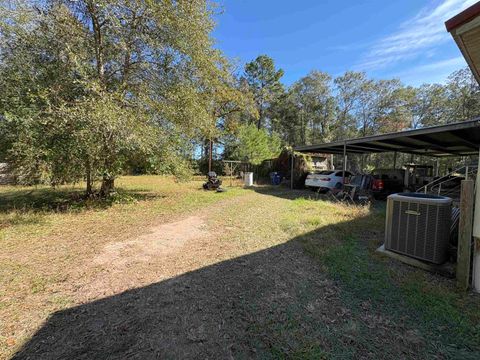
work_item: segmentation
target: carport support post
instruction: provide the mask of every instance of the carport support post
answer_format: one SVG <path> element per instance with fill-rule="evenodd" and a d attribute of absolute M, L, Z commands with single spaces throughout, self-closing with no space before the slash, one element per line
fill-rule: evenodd
<path fill-rule="evenodd" d="M 293 149 L 292 148 L 291 157 L 291 166 L 290 185 L 292 190 L 293 190 L 293 186 L 294 170 L 294 157 L 295 157 Z"/>
<path fill-rule="evenodd" d="M 345 176 L 347 164 L 347 145 L 345 140 L 343 150 L 343 171 L 342 180 L 342 184 L 345 184 Z"/>

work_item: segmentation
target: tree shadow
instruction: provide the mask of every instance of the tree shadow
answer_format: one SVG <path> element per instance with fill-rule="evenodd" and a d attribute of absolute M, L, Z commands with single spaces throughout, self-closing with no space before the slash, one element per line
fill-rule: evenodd
<path fill-rule="evenodd" d="M 262 185 L 260 186 L 256 186 L 248 188 L 248 189 L 256 192 L 260 194 L 274 196 L 289 200 L 294 200 L 300 198 L 316 199 L 319 198 L 315 192 L 307 189 L 291 189 L 288 187 L 280 185 Z"/>
<path fill-rule="evenodd" d="M 261 358 L 265 359 L 292 358 L 318 359 L 334 357 L 351 358 L 420 358 L 427 353 L 427 345 L 421 336 L 401 320 L 387 317 L 389 310 L 384 301 L 369 303 L 369 292 L 362 293 L 358 302 L 344 300 L 359 294 L 343 287 L 326 274 L 324 261 L 307 255 L 305 244 L 315 245 L 322 242 L 322 232 L 332 230 L 341 233 L 359 227 L 372 214 L 351 221 L 325 226 L 280 245 L 209 266 L 163 281 L 54 313 L 29 341 L 19 350 L 13 359 L 173 359 L 234 358 L 238 359 Z M 365 276 L 369 279 L 370 274 L 353 272 L 357 276 Z M 359 259 L 347 258 L 348 264 Z M 419 320 L 412 317 L 412 324 Z"/>
<path fill-rule="evenodd" d="M 293 189 L 283 186 L 266 185 L 268 186 L 259 186 L 248 188 L 251 190 L 263 195 L 266 195 L 278 197 L 289 200 L 306 199 L 310 200 L 325 201 L 335 203 L 342 203 L 347 205 L 364 206 L 368 206 L 379 211 L 385 211 L 386 205 L 386 201 L 376 200 L 372 201 L 367 205 L 363 205 L 359 203 L 343 202 L 336 199 L 331 193 L 325 192 L 318 192 L 308 189 Z"/>
<path fill-rule="evenodd" d="M 78 211 L 95 209 L 102 210 L 112 206 L 117 203 L 126 203 L 136 201 L 143 201 L 156 199 L 163 196 L 148 190 L 140 189 L 129 190 L 118 188 L 114 194 L 106 199 L 96 198 L 85 198 L 83 189 L 78 189 L 64 187 L 60 188 L 45 188 L 15 189 L 11 191 L 0 192 L 0 213 L 7 213 L 12 211 L 23 212 L 57 212 Z"/>

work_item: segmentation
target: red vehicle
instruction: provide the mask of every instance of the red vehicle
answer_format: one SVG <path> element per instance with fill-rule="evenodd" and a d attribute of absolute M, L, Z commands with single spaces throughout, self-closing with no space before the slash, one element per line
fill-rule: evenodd
<path fill-rule="evenodd" d="M 372 193 L 375 199 L 381 200 L 386 198 L 390 194 L 402 192 L 404 189 L 404 180 L 405 170 L 401 169 L 375 169 L 372 173 L 374 180 L 372 186 Z"/>

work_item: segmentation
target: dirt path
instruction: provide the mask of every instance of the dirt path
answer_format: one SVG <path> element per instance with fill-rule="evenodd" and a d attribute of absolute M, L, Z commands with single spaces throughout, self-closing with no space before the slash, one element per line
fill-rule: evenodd
<path fill-rule="evenodd" d="M 145 234 L 133 240 L 122 241 L 108 244 L 101 253 L 95 257 L 94 262 L 101 265 L 105 265 L 111 268 L 119 269 L 131 266 L 137 262 L 146 262 L 151 261 L 155 258 L 161 257 L 171 253 L 175 253 L 182 250 L 189 241 L 197 240 L 209 235 L 204 219 L 198 216 L 191 216 L 182 220 L 170 223 L 160 224 L 147 230 Z"/>
<path fill-rule="evenodd" d="M 254 228 L 274 229 L 280 220 L 273 215 L 267 220 L 264 215 L 268 212 L 272 215 L 272 202 L 276 203 L 277 213 L 281 213 L 285 205 L 282 200 L 252 192 L 244 196 L 225 199 L 206 209 L 185 214 L 177 220 L 165 223 L 161 221 L 145 229 L 142 235 L 106 244 L 92 259 L 88 259 L 81 265 L 78 278 L 71 282 L 76 285 L 70 291 L 71 297 L 76 299 L 76 303 L 84 303 L 163 280 L 219 262 L 247 254 L 252 251 L 261 250 L 281 243 L 287 239 L 283 233 L 277 230 L 267 232 L 270 237 L 275 233 L 278 237 L 269 242 L 267 237 L 257 238 Z M 259 201 L 263 196 L 268 198 L 264 201 Z"/>

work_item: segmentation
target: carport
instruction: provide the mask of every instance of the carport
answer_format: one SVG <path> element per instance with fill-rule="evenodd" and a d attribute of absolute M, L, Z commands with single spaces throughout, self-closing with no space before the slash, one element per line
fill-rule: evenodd
<path fill-rule="evenodd" d="M 399 132 L 364 137 L 321 144 L 298 146 L 293 149 L 298 152 L 320 152 L 334 154 L 342 154 L 345 156 L 349 153 L 358 154 L 391 152 L 398 152 L 438 157 L 453 156 L 461 156 L 474 155 L 478 154 L 480 139 L 480 117 L 468 121 Z"/>
<path fill-rule="evenodd" d="M 294 147 L 294 152 L 309 153 L 313 152 L 343 155 L 343 171 L 346 171 L 347 160 L 348 154 L 391 153 L 395 153 L 393 168 L 396 168 L 396 154 L 404 153 L 441 158 L 451 156 L 478 156 L 480 149 L 480 117 L 468 121 L 405 131 L 345 140 L 328 143 L 298 146 Z M 477 202 L 473 202 L 474 194 L 474 185 L 472 181 L 464 187 L 463 180 L 460 204 L 460 223 L 457 268 L 457 280 L 462 283 L 462 287 L 468 287 L 470 276 L 470 264 L 472 237 L 472 230 L 474 235 L 473 264 L 473 288 L 480 293 L 480 239 L 473 228 L 480 228 L 480 204 L 479 195 L 477 191 Z M 480 188 L 480 171 L 477 171 L 476 180 L 476 189 Z M 475 207 L 475 222 L 473 218 L 473 211 Z M 470 192 L 466 186 L 470 184 Z"/>
<path fill-rule="evenodd" d="M 393 152 L 394 154 L 403 153 L 435 157 L 460 156 L 476 155 L 479 154 L 480 142 L 480 116 L 478 118 L 468 121 L 405 131 L 345 140 L 328 143 L 298 146 L 293 149 L 297 152 L 306 153 L 318 152 L 321 153 L 338 154 L 343 155 L 343 170 L 346 171 L 347 158 L 348 154 L 361 154 Z M 395 159 L 392 167 L 396 167 Z"/>

